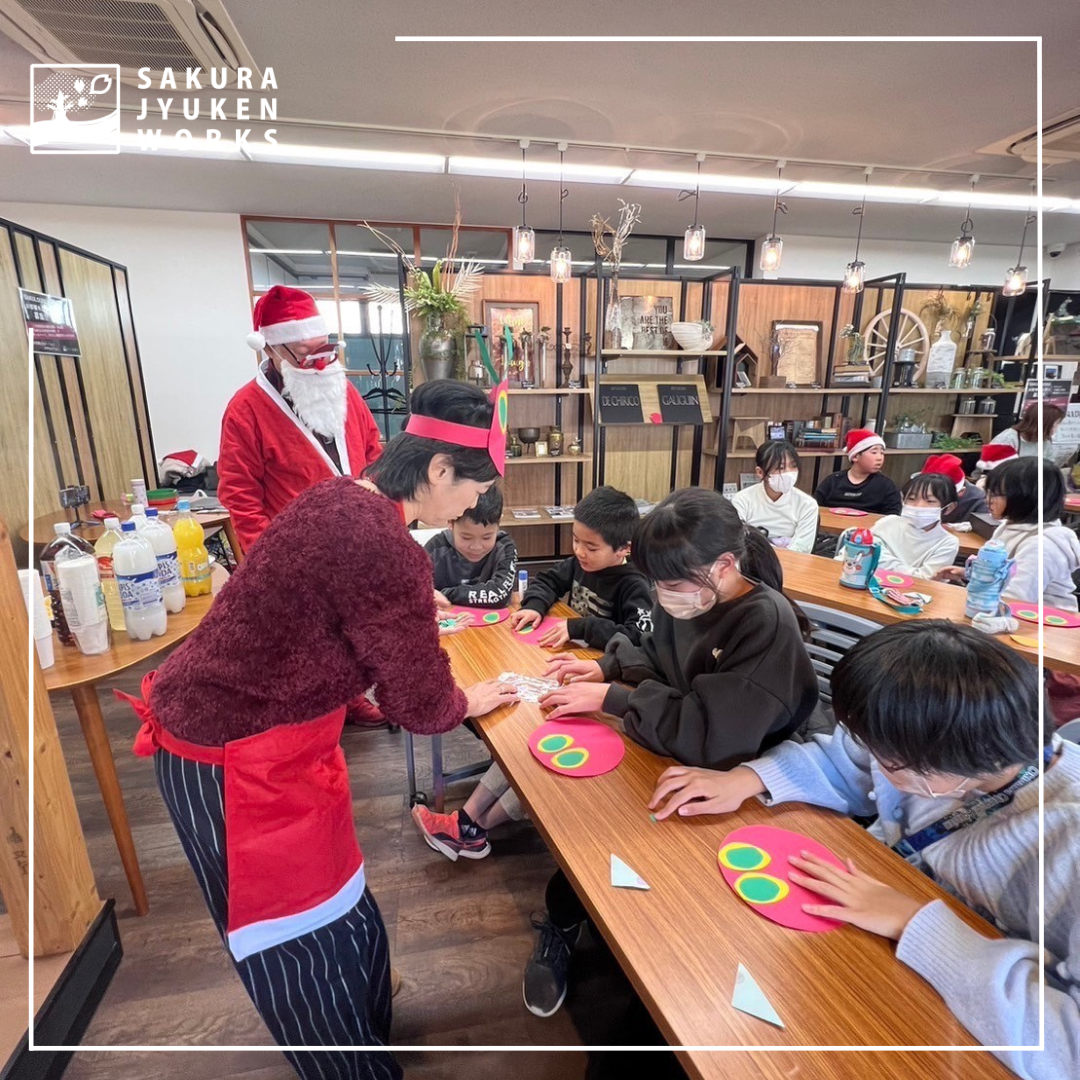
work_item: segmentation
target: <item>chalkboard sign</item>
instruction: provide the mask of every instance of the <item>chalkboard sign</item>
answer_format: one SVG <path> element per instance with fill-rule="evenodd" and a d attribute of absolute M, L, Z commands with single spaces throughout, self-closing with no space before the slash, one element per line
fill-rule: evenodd
<path fill-rule="evenodd" d="M 666 424 L 678 424 L 701 425 L 703 421 L 700 397 L 696 386 L 687 383 L 675 384 L 660 383 L 657 387 L 662 422 Z"/>
<path fill-rule="evenodd" d="M 600 409 L 601 421 L 605 424 L 640 424 L 644 422 L 639 388 L 638 384 L 602 383 L 600 387 Z"/>

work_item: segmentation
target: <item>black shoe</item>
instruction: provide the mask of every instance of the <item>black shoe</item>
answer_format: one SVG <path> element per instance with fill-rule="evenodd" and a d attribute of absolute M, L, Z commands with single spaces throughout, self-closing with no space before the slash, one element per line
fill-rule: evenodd
<path fill-rule="evenodd" d="M 570 956 L 580 935 L 580 924 L 568 930 L 558 928 L 544 915 L 532 915 L 532 926 L 540 933 L 532 956 L 526 966 L 523 979 L 523 996 L 525 1005 L 533 1014 L 544 1018 L 552 1016 L 561 1007 L 567 992 L 567 974 Z"/>

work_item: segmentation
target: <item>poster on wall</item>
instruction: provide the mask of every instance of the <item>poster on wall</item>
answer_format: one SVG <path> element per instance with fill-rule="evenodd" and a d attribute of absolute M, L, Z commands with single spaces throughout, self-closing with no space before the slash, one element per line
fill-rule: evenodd
<path fill-rule="evenodd" d="M 642 296 L 620 297 L 619 312 L 622 347 L 637 350 L 670 350 L 676 346 L 671 330 L 674 310 L 672 297 Z"/>
<path fill-rule="evenodd" d="M 1046 404 L 1054 405 L 1067 412 L 1072 390 L 1071 381 L 1066 379 L 1037 379 L 1033 378 L 1026 381 L 1021 412 L 1026 411 L 1029 404 L 1040 399 Z"/>
<path fill-rule="evenodd" d="M 1066 416 L 1051 440 L 1054 447 L 1060 450 L 1075 450 L 1080 444 L 1080 404 L 1069 404 L 1066 410 Z"/>
<path fill-rule="evenodd" d="M 516 353 L 523 332 L 529 334 L 535 343 L 539 325 L 539 304 L 534 302 L 483 300 L 483 322 L 488 329 L 490 346 L 496 368 L 503 372 L 506 359 L 505 329 L 509 326 L 512 330 Z"/>
<path fill-rule="evenodd" d="M 33 332 L 34 352 L 40 354 L 77 356 L 81 354 L 71 300 L 20 288 L 19 293 L 26 330 Z"/>

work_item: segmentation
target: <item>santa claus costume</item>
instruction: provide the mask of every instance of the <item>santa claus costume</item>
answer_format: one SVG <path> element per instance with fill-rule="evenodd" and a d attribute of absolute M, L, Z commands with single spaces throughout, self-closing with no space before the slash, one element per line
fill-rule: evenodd
<path fill-rule="evenodd" d="M 402 508 L 371 484 L 341 477 L 320 482 L 291 502 L 276 518 L 225 587 L 200 625 L 157 671 L 145 676 L 141 701 L 124 694 L 143 722 L 134 747 L 137 755 L 154 757 L 158 785 L 217 927 L 247 990 L 275 1039 L 303 1080 L 398 1080 L 402 1072 L 388 1051 L 378 1051 L 390 1038 L 391 996 L 386 932 L 377 906 L 366 885 L 364 858 L 357 840 L 348 775 L 340 741 L 346 704 L 374 685 L 399 724 L 417 735 L 445 732 L 463 722 L 469 700 L 452 678 L 448 657 L 440 647 L 430 560 L 407 531 Z M 489 429 L 414 414 L 399 439 L 462 446 L 485 475 L 468 477 L 482 484 L 503 473 L 507 398 L 501 393 Z M 301 1047 L 353 1047 L 346 1050 L 293 1051 Z"/>
<path fill-rule="evenodd" d="M 296 497 L 320 481 L 336 475 L 357 478 L 381 453 L 378 428 L 363 398 L 347 378 L 334 346 L 326 344 L 328 328 L 312 296 L 301 290 L 276 284 L 257 302 L 253 315 L 254 330 L 246 342 L 257 351 L 265 351 L 255 378 L 234 395 L 224 413 L 218 462 L 218 498 L 229 511 L 244 551 L 250 549 L 273 518 Z"/>

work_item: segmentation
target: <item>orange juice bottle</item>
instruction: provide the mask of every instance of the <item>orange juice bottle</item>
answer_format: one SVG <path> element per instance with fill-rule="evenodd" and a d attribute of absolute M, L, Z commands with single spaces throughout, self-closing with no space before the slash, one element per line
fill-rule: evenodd
<path fill-rule="evenodd" d="M 177 555 L 184 592 L 188 596 L 208 595 L 211 591 L 211 580 L 208 551 L 204 543 L 203 528 L 191 511 L 189 499 L 179 499 L 177 503 L 178 514 L 173 525 L 173 533 L 177 546 Z"/>

